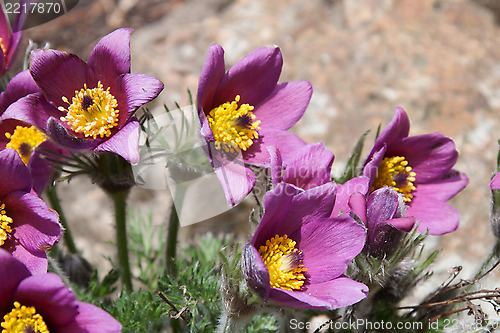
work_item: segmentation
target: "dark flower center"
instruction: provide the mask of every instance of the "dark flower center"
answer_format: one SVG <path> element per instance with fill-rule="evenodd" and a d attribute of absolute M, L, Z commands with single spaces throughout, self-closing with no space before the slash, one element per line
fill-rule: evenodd
<path fill-rule="evenodd" d="M 94 103 L 92 97 L 89 95 L 85 94 L 82 99 L 81 102 L 81 106 L 84 110 L 88 111 L 89 107 L 93 105 Z"/>
<path fill-rule="evenodd" d="M 244 128 L 248 128 L 252 125 L 253 121 L 253 120 L 249 114 L 244 114 L 235 119 L 234 122 L 235 125 Z"/>

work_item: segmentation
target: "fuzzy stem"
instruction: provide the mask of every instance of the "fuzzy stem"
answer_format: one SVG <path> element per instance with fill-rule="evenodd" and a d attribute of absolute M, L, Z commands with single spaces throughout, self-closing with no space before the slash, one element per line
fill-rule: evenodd
<path fill-rule="evenodd" d="M 500 251 L 499 244 L 498 240 L 495 245 L 493 247 L 489 254 L 485 259 L 482 264 L 480 268 L 474 277 L 476 279 L 478 278 L 488 271 L 499 259 L 499 249 Z"/>
<path fill-rule="evenodd" d="M 216 329 L 216 333 L 226 333 L 241 332 L 244 325 L 248 322 L 248 318 L 244 318 L 237 316 L 231 315 L 225 308 L 222 312 L 219 323 Z"/>
<path fill-rule="evenodd" d="M 179 219 L 177 211 L 174 204 L 172 204 L 171 212 L 169 221 L 168 230 L 166 250 L 166 267 L 168 273 L 174 275 L 175 273 L 175 266 L 176 250 L 177 242 L 179 227 Z"/>
<path fill-rule="evenodd" d="M 111 194 L 114 203 L 115 211 L 116 235 L 116 243 L 118 255 L 119 265 L 120 266 L 122 282 L 124 287 L 128 292 L 132 292 L 132 286 L 131 275 L 128 252 L 126 223 L 126 201 L 129 191 L 125 190 L 126 191 L 116 192 Z"/>
<path fill-rule="evenodd" d="M 63 227 L 64 231 L 63 235 L 65 244 L 69 252 L 73 254 L 77 254 L 78 252 L 77 248 L 74 242 L 73 237 L 63 211 L 56 189 L 56 185 L 52 185 L 54 186 L 49 186 L 46 190 L 47 195 L 51 206 L 59 215 L 59 221 Z"/>

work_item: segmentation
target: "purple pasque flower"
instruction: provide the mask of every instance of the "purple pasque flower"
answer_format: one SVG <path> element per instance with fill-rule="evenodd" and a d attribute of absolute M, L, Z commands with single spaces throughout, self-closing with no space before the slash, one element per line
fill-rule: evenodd
<path fill-rule="evenodd" d="M 458 226 L 460 217 L 458 211 L 446 202 L 463 189 L 468 184 L 468 178 L 462 173 L 458 172 L 452 168 L 459 157 L 453 140 L 438 132 L 434 133 L 409 137 L 409 120 L 405 111 L 401 108 L 397 108 L 394 118 L 378 137 L 364 165 L 363 175 L 370 179 L 370 192 L 385 186 L 390 186 L 403 195 L 406 206 L 406 216 L 415 217 L 419 232 L 428 232 L 432 235 L 440 235 L 454 231 Z"/>
<path fill-rule="evenodd" d="M 41 92 L 29 95 L 10 106 L 4 113 L 4 117 L 14 118 L 31 123 L 45 131 L 55 142 L 72 149 L 89 149 L 116 153 L 134 165 L 139 161 L 138 145 L 139 125 L 138 121 L 133 115 L 139 107 L 155 98 L 163 88 L 162 82 L 155 78 L 144 74 L 130 73 L 130 36 L 132 29 L 123 28 L 114 31 L 101 39 L 93 49 L 87 64 L 74 54 L 52 50 L 37 50 L 32 53 L 30 72 Z"/>
<path fill-rule="evenodd" d="M 0 248 L 0 264 L 2 268 L 0 274 L 0 327 L 7 332 L 36 332 L 43 333 L 54 332 L 77 333 L 115 333 L 121 331 L 121 324 L 102 309 L 87 303 L 79 302 L 73 292 L 61 281 L 60 277 L 53 273 L 43 273 L 32 275 L 28 269 L 22 263 L 11 256 L 5 251 Z"/>
<path fill-rule="evenodd" d="M 18 46 L 22 36 L 22 32 L 21 31 L 24 25 L 28 13 L 32 3 L 36 2 L 36 0 L 21 0 L 19 3 L 19 8 L 21 8 L 18 15 L 15 18 L 11 28 L 9 21 L 5 13 L 2 10 L 2 15 L 0 15 L 0 50 L 2 53 L 0 57 L 0 77 L 11 67 L 14 62 L 15 57 L 18 51 Z M 28 8 L 28 11 L 23 10 L 23 8 Z"/>
<path fill-rule="evenodd" d="M 47 272 L 47 259 L 45 251 L 51 248 L 61 236 L 62 228 L 58 221 L 58 213 L 48 208 L 46 203 L 31 191 L 32 184 L 29 170 L 23 162 L 17 152 L 10 148 L 0 151 L 0 175 L 2 175 L 2 182 L 0 182 L 0 247 L 6 250 L 26 265 L 32 273 Z"/>
<path fill-rule="evenodd" d="M 238 159 L 243 163 L 266 167 L 270 166 L 270 156 L 266 148 L 270 146 L 277 146 L 286 161 L 297 149 L 305 145 L 304 141 L 287 131 L 301 118 L 306 109 L 312 94 L 312 87 L 309 82 L 301 81 L 278 83 L 283 63 L 279 47 L 270 48 L 264 47 L 254 50 L 239 61 L 226 72 L 224 58 L 224 51 L 219 44 L 211 44 L 200 77 L 197 97 L 198 109 L 202 128 L 201 132 L 210 147 L 209 154 L 225 192 L 228 203 L 233 206 L 240 202 L 251 190 L 255 182 L 255 175 L 247 168 L 237 167 L 224 161 L 234 159 L 235 155 L 242 154 Z"/>
<path fill-rule="evenodd" d="M 242 271 L 250 287 L 265 301 L 270 300 L 280 305 L 302 308 L 333 309 L 353 304 L 366 297 L 368 289 L 365 285 L 350 279 L 344 275 L 347 265 L 362 249 L 365 243 L 365 229 L 348 215 L 329 218 L 335 199 L 335 185 L 330 183 L 305 191 L 290 184 L 282 182 L 264 196 L 265 213 L 251 241 L 244 249 L 242 257 Z"/>
<path fill-rule="evenodd" d="M 18 152 L 24 162 L 29 168 L 31 175 L 35 192 L 40 195 L 45 189 L 52 179 L 53 171 L 51 167 L 52 163 L 41 156 L 40 151 L 44 149 L 53 151 L 63 155 L 64 151 L 48 140 L 46 134 L 31 124 L 20 120 L 7 118 L 1 115 L 7 108 L 18 100 L 30 94 L 40 92 L 38 87 L 32 78 L 28 70 L 19 73 L 9 81 L 5 91 L 0 94 L 0 150 L 7 148 L 12 148 Z"/>
<path fill-rule="evenodd" d="M 365 251 L 373 256 L 378 257 L 390 256 L 397 248 L 397 244 L 400 240 L 404 232 L 410 232 L 413 228 L 415 224 L 415 217 L 404 217 L 404 213 L 406 208 L 402 195 L 397 193 L 392 187 L 385 186 L 370 193 L 367 197 L 359 192 L 350 195 L 349 204 L 352 213 L 358 216 L 363 222 L 367 229 L 367 239 L 365 247 Z"/>

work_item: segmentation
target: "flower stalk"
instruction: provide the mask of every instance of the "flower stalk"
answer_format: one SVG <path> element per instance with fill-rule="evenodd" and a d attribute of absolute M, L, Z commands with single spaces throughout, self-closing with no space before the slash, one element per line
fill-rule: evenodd
<path fill-rule="evenodd" d="M 63 226 L 64 230 L 63 235 L 65 244 L 69 252 L 77 255 L 78 251 L 73 238 L 72 233 L 65 217 L 60 201 L 59 197 L 57 193 L 56 184 L 55 185 L 50 186 L 46 189 L 46 193 L 49 200 L 51 206 L 59 215 L 59 223 Z"/>
<path fill-rule="evenodd" d="M 115 210 L 116 240 L 116 244 L 118 255 L 119 265 L 121 272 L 122 282 L 125 290 L 132 292 L 132 287 L 131 272 L 130 268 L 128 252 L 127 234 L 126 225 L 126 202 L 129 190 L 123 190 L 125 191 L 116 192 L 111 194 L 113 201 Z"/>
<path fill-rule="evenodd" d="M 176 209 L 174 204 L 172 204 L 168 227 L 168 232 L 166 250 L 166 265 L 168 273 L 174 275 L 175 273 L 175 266 L 176 250 L 177 242 L 179 227 L 179 217 Z"/>

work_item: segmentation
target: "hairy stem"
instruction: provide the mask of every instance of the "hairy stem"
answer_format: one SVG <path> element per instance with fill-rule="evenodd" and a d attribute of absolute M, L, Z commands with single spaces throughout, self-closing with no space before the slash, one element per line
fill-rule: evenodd
<path fill-rule="evenodd" d="M 167 242 L 166 249 L 166 262 L 167 272 L 170 274 L 175 274 L 175 263 L 177 242 L 179 227 L 179 219 L 177 211 L 174 204 L 172 204 L 172 207 L 169 221 L 168 230 Z"/>
<path fill-rule="evenodd" d="M 116 244 L 118 255 L 119 264 L 121 272 L 121 276 L 124 289 L 130 292 L 132 291 L 132 284 L 131 275 L 128 252 L 127 234 L 126 225 L 126 202 L 129 191 L 116 192 L 111 194 L 114 203 L 115 211 L 116 235 Z"/>

